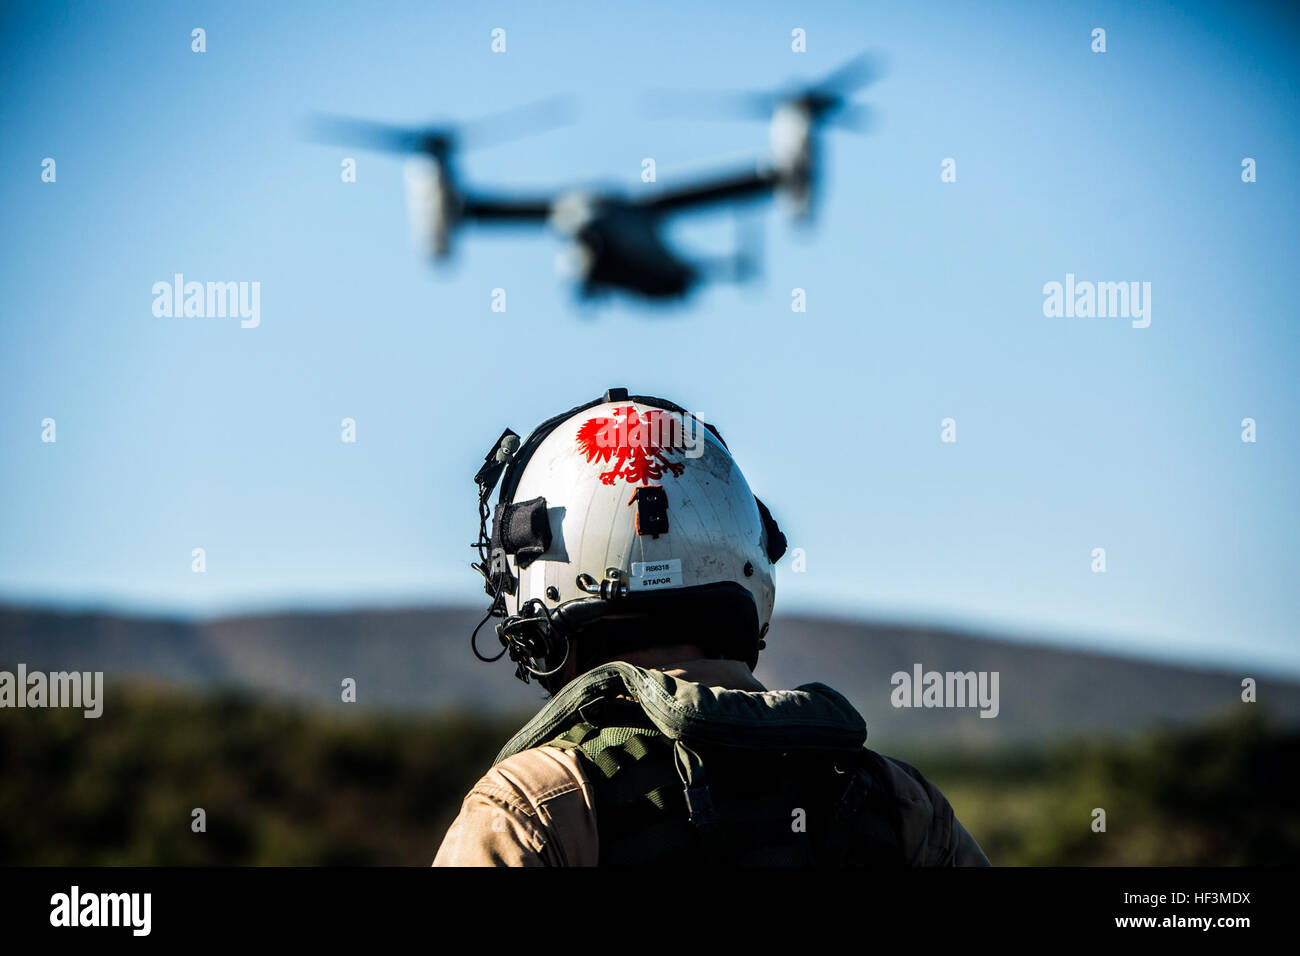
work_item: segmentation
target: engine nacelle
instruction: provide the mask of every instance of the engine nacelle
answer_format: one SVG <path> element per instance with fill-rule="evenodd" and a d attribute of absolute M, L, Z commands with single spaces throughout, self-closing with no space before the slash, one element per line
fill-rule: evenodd
<path fill-rule="evenodd" d="M 423 254 L 440 260 L 450 254 L 450 237 L 457 220 L 457 199 L 446 165 L 428 156 L 415 156 L 408 160 L 405 167 L 405 179 L 408 213 L 413 241 Z"/>
<path fill-rule="evenodd" d="M 804 219 L 811 214 L 812 188 L 814 176 L 814 118 L 808 109 L 795 102 L 780 105 L 773 114 L 770 129 L 770 141 L 773 166 L 780 178 L 779 190 L 794 216 Z"/>

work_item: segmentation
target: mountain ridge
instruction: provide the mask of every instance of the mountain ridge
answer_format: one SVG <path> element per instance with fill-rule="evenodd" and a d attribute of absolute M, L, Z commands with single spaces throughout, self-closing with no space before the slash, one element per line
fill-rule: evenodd
<path fill-rule="evenodd" d="M 1162 726 L 1196 723 L 1241 703 L 1243 677 L 1258 679 L 1261 706 L 1286 725 L 1300 724 L 1300 681 L 1244 669 L 1239 674 L 1226 667 L 1191 666 L 935 628 L 793 615 L 776 617 L 755 676 L 771 689 L 821 681 L 841 691 L 866 717 L 872 740 L 946 741 L 981 747 L 1093 734 L 1126 734 Z M 108 681 L 144 678 L 197 688 L 230 687 L 326 707 L 339 705 L 341 680 L 354 678 L 359 708 L 431 711 L 458 710 L 500 715 L 541 707 L 546 695 L 534 683 L 521 688 L 507 662 L 484 666 L 469 653 L 469 634 L 483 612 L 455 606 L 265 613 L 193 621 L 85 611 L 72 612 L 0 605 L 0 666 L 48 670 L 103 670 Z M 891 701 L 894 673 L 912 673 L 918 664 L 926 671 L 998 674 L 998 716 L 981 718 L 977 707 L 896 708 Z M 480 647 L 497 647 L 490 623 L 480 633 Z"/>

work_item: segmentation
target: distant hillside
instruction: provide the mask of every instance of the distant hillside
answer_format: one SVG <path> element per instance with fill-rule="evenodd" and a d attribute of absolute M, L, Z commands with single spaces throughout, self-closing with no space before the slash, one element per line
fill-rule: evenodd
<path fill-rule="evenodd" d="M 774 635 L 757 675 L 769 686 L 788 686 L 820 679 L 846 694 L 865 715 L 873 744 L 888 752 L 890 740 L 899 739 L 988 745 L 1050 739 L 1093 732 L 1130 733 L 1168 725 L 1184 725 L 1249 706 L 1240 701 L 1242 677 L 1249 676 L 1259 681 L 1259 706 L 1288 726 L 1300 725 L 1300 682 L 1287 678 L 1271 679 L 1252 668 L 1239 673 L 1181 667 L 1165 663 L 917 628 L 877 626 L 852 622 L 788 617 L 773 624 Z M 930 671 L 999 671 L 1000 713 L 995 719 L 980 718 L 976 710 L 896 709 L 890 705 L 890 674 L 910 670 L 917 662 Z"/>
<path fill-rule="evenodd" d="M 888 752 L 891 741 L 954 743 L 977 746 L 1042 741 L 1095 731 L 1128 733 L 1164 724 L 1185 724 L 1224 711 L 1246 707 L 1239 701 L 1241 674 L 1210 671 L 925 629 L 786 616 L 775 621 L 757 675 L 769 688 L 819 680 L 840 689 L 865 713 L 874 745 Z M 110 681 L 139 676 L 182 685 L 235 687 L 332 707 L 338 704 L 341 679 L 356 678 L 359 707 L 393 710 L 475 710 L 491 714 L 519 713 L 541 706 L 543 691 L 514 681 L 509 663 L 481 664 L 469 652 L 468 635 L 482 612 L 447 608 L 287 614 L 190 622 L 11 608 L 0 609 L 0 669 L 22 662 L 37 670 L 103 670 Z M 975 709 L 896 709 L 890 705 L 891 673 L 910 672 L 915 662 L 938 671 L 998 671 L 1000 712 L 996 719 L 981 719 Z M 1245 673 L 1260 680 L 1260 705 L 1285 724 L 1300 725 L 1300 682 L 1268 678 L 1252 669 Z M 484 650 L 496 642 L 488 625 L 481 635 Z"/>

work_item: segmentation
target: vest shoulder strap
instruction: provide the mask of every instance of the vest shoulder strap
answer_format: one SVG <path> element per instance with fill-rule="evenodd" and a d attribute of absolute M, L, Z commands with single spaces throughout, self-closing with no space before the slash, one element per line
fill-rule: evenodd
<path fill-rule="evenodd" d="M 778 752 L 835 751 L 850 755 L 861 748 L 866 738 L 865 722 L 845 698 L 824 684 L 806 684 L 792 690 L 755 692 L 717 688 L 674 678 L 661 671 L 640 668 L 624 662 L 613 662 L 591 670 L 564 687 L 498 754 L 496 764 L 519 751 L 537 747 L 567 731 L 595 702 L 607 698 L 624 698 L 636 704 L 655 728 L 667 738 L 694 746 L 719 746 Z"/>

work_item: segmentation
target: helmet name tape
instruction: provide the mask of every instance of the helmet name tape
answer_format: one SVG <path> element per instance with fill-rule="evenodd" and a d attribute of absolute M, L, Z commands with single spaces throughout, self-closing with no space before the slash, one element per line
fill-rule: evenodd
<path fill-rule="evenodd" d="M 635 591 L 669 587 L 680 587 L 682 583 L 682 568 L 680 558 L 652 562 L 633 562 L 631 566 L 631 575 L 628 581 L 629 590 Z"/>

